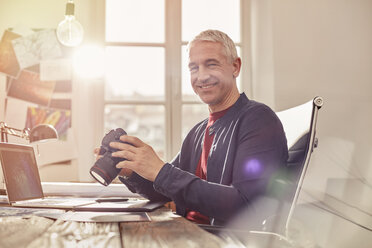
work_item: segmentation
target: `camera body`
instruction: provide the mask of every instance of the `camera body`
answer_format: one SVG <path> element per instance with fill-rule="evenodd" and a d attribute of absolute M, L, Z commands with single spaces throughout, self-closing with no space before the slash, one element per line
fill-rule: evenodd
<path fill-rule="evenodd" d="M 120 173 L 121 169 L 116 168 L 116 164 L 126 159 L 116 157 L 112 157 L 112 153 L 118 151 L 118 149 L 115 149 L 109 146 L 110 142 L 120 142 L 125 143 L 120 140 L 120 136 L 128 134 L 121 128 L 117 128 L 112 130 L 104 136 L 101 143 L 99 155 L 103 156 L 97 160 L 90 170 L 90 173 L 93 178 L 105 186 L 108 186 L 116 177 Z"/>

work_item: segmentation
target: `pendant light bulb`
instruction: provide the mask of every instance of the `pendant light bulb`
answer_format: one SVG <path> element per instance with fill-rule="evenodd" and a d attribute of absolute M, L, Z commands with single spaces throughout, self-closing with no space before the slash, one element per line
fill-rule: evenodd
<path fill-rule="evenodd" d="M 73 1 L 72 0 L 68 0 L 66 6 L 65 19 L 63 20 L 58 24 L 57 31 L 56 30 L 58 40 L 64 45 L 70 47 L 78 46 L 82 41 L 83 39 L 83 35 L 84 33 L 82 25 L 77 21 L 74 15 L 74 8 L 75 6 Z"/>

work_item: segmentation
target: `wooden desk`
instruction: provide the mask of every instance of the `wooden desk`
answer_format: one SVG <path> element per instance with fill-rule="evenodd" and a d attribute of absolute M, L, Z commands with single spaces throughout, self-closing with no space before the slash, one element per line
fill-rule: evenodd
<path fill-rule="evenodd" d="M 175 215 L 165 208 L 162 208 L 148 214 L 152 220 L 151 222 L 104 223 L 94 223 L 54 220 L 46 218 L 34 216 L 22 217 L 0 217 L 0 247 L 4 248 L 27 247 L 33 248 L 50 247 L 121 247 L 128 248 L 133 247 L 137 248 L 148 247 L 207 247 L 214 248 L 225 247 L 226 242 L 217 236 L 211 234 L 183 218 Z"/>

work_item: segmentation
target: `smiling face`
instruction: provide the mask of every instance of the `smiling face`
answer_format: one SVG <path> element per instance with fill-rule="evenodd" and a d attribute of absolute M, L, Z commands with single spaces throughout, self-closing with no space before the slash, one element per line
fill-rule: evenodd
<path fill-rule="evenodd" d="M 235 102 L 239 97 L 239 92 L 236 83 L 236 78 L 239 74 L 241 65 L 241 60 L 237 57 L 233 62 L 227 57 L 223 46 L 220 42 L 204 41 L 196 41 L 191 44 L 189 51 L 189 67 L 191 79 L 191 83 L 194 91 L 204 103 L 208 104 L 210 112 L 217 112 L 226 109 L 235 103 Z"/>

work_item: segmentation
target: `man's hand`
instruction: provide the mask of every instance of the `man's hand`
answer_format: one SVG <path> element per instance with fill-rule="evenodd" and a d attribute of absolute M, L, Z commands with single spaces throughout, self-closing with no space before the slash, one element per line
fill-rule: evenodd
<path fill-rule="evenodd" d="M 110 145 L 112 147 L 121 150 L 113 153 L 112 154 L 113 157 L 119 157 L 127 159 L 121 162 L 116 165 L 117 168 L 122 168 L 129 169 L 134 171 L 141 176 L 151 181 L 154 181 L 160 170 L 165 163 L 160 159 L 151 146 L 148 145 L 142 141 L 138 138 L 133 136 L 124 135 L 120 137 L 120 140 L 127 143 L 115 142 L 111 142 Z"/>
<path fill-rule="evenodd" d="M 97 161 L 100 157 L 101 159 L 102 155 L 99 155 L 100 151 L 100 148 L 98 147 L 96 147 L 93 152 L 95 156 L 95 161 Z"/>

